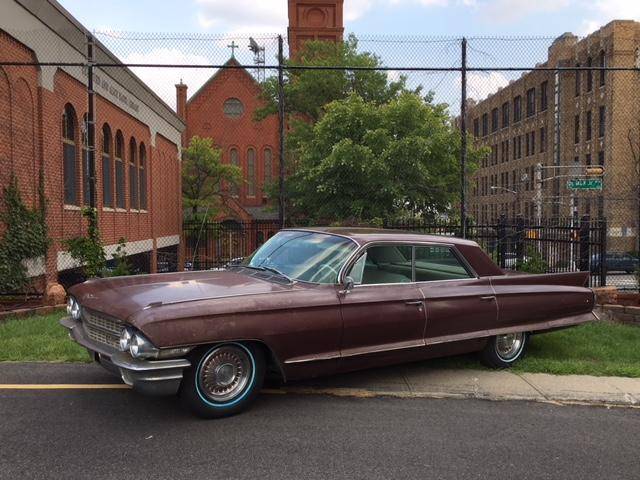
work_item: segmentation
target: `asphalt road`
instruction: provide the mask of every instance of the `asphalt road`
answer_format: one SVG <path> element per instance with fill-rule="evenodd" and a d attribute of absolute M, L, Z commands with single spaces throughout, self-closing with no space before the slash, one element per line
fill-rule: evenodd
<path fill-rule="evenodd" d="M 376 479 L 404 478 L 481 479 L 573 479 L 577 478 L 640 479 L 640 410 L 569 406 L 499 401 L 372 398 L 364 399 L 272 394 L 262 396 L 249 412 L 224 420 L 202 421 L 183 411 L 175 400 L 147 398 L 128 390 L 0 390 L 0 478 L 109 479 L 147 478 L 160 479 L 326 479 L 349 478 Z M 65 367 L 38 371 L 38 367 L 4 365 L 0 366 L 1 383 L 58 382 L 65 377 Z M 84 375 L 74 377 L 76 382 L 101 383 L 113 380 L 88 366 Z"/>

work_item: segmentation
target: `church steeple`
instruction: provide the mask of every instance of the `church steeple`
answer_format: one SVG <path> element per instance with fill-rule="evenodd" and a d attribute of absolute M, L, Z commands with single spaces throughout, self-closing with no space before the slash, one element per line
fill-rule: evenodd
<path fill-rule="evenodd" d="M 344 29 L 343 22 L 343 0 L 288 0 L 288 11 L 289 25 L 288 30 L 289 56 L 293 58 L 307 40 L 342 41 Z"/>

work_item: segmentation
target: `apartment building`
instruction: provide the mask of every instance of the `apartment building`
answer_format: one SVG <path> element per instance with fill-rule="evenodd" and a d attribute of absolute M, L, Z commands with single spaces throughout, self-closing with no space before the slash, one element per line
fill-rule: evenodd
<path fill-rule="evenodd" d="M 561 34 L 549 47 L 547 60 L 537 66 L 544 68 L 583 68 L 583 70 L 555 70 L 533 69 L 482 101 L 468 103 L 467 119 L 477 146 L 486 146 L 490 153 L 482 161 L 472 180 L 469 199 L 469 213 L 479 222 L 491 222 L 503 214 L 509 217 L 517 215 L 533 218 L 539 215 L 544 218 L 575 216 L 605 217 L 608 222 L 608 241 L 610 250 L 632 251 L 637 249 L 639 202 L 640 100 L 640 72 L 634 69 L 640 67 L 640 22 L 618 20 L 611 22 L 582 40 L 570 33 Z M 602 191 L 572 190 L 567 187 L 567 180 L 581 177 L 589 165 L 602 165 L 605 169 Z M 536 197 L 535 164 L 542 164 L 541 193 Z"/>

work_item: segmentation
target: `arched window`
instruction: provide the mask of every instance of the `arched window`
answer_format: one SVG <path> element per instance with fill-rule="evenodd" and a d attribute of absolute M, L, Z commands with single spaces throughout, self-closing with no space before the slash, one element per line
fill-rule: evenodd
<path fill-rule="evenodd" d="M 130 204 L 130 209 L 139 210 L 138 185 L 137 156 L 137 144 L 133 136 L 130 140 L 129 149 L 129 182 Z"/>
<path fill-rule="evenodd" d="M 605 51 L 601 49 L 599 56 L 599 66 L 603 69 L 599 71 L 599 83 L 600 87 L 605 85 L 606 77 L 606 70 L 604 70 L 605 67 L 606 69 L 606 58 Z"/>
<path fill-rule="evenodd" d="M 81 152 L 82 158 L 82 175 L 83 197 L 83 201 L 84 205 L 91 205 L 90 190 L 90 168 L 88 151 L 87 147 L 88 141 L 88 121 L 86 112 L 83 116 L 82 141 L 82 148 Z"/>
<path fill-rule="evenodd" d="M 140 205 L 140 209 L 146 210 L 148 205 L 147 202 L 147 188 L 146 165 L 146 148 L 144 144 L 145 143 L 141 143 L 139 149 L 139 185 Z"/>
<path fill-rule="evenodd" d="M 248 183 L 247 196 L 252 197 L 256 197 L 256 154 L 254 149 L 250 147 L 247 151 L 247 177 Z"/>
<path fill-rule="evenodd" d="M 581 71 L 579 70 L 575 70 L 575 96 L 579 96 L 580 95 L 581 85 Z M 576 68 L 580 68 L 580 63 L 576 63 Z"/>
<path fill-rule="evenodd" d="M 234 147 L 230 149 L 230 163 L 235 166 L 240 167 L 240 164 L 238 150 Z M 232 185 L 231 189 L 231 193 L 232 195 L 237 197 L 239 194 L 239 189 L 237 185 Z"/>
<path fill-rule="evenodd" d="M 590 70 L 593 65 L 592 58 L 588 56 L 587 61 L 587 65 L 586 65 L 589 69 L 588 71 L 587 69 L 587 89 L 586 87 L 587 92 L 591 92 L 592 91 L 593 83 L 593 70 Z"/>
<path fill-rule="evenodd" d="M 124 139 L 121 131 L 119 129 L 116 134 L 115 141 L 114 155 L 115 159 L 115 187 L 116 207 L 122 209 L 126 208 L 125 199 L 125 177 L 124 154 Z"/>
<path fill-rule="evenodd" d="M 264 151 L 264 162 L 263 169 L 264 167 L 263 176 L 263 183 L 267 186 L 271 184 L 273 177 L 273 157 L 271 148 L 267 147 Z"/>
<path fill-rule="evenodd" d="M 63 165 L 64 195 L 64 203 L 70 205 L 78 205 L 77 149 L 76 130 L 77 123 L 75 110 L 71 104 L 66 104 L 62 118 Z"/>
<path fill-rule="evenodd" d="M 108 124 L 104 124 L 102 130 L 102 167 L 103 201 L 103 206 L 108 207 L 113 207 L 113 172 L 111 152 L 112 152 L 112 137 L 111 130 Z"/>

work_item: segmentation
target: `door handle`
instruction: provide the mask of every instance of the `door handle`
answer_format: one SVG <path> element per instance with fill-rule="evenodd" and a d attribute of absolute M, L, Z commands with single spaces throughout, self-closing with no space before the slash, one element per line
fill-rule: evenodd
<path fill-rule="evenodd" d="M 405 301 L 405 304 L 408 305 L 413 305 L 420 306 L 423 304 L 423 300 L 417 300 L 413 301 Z"/>
<path fill-rule="evenodd" d="M 480 300 L 484 301 L 488 301 L 495 300 L 495 295 L 492 295 L 488 296 L 482 296 L 481 295 Z"/>

